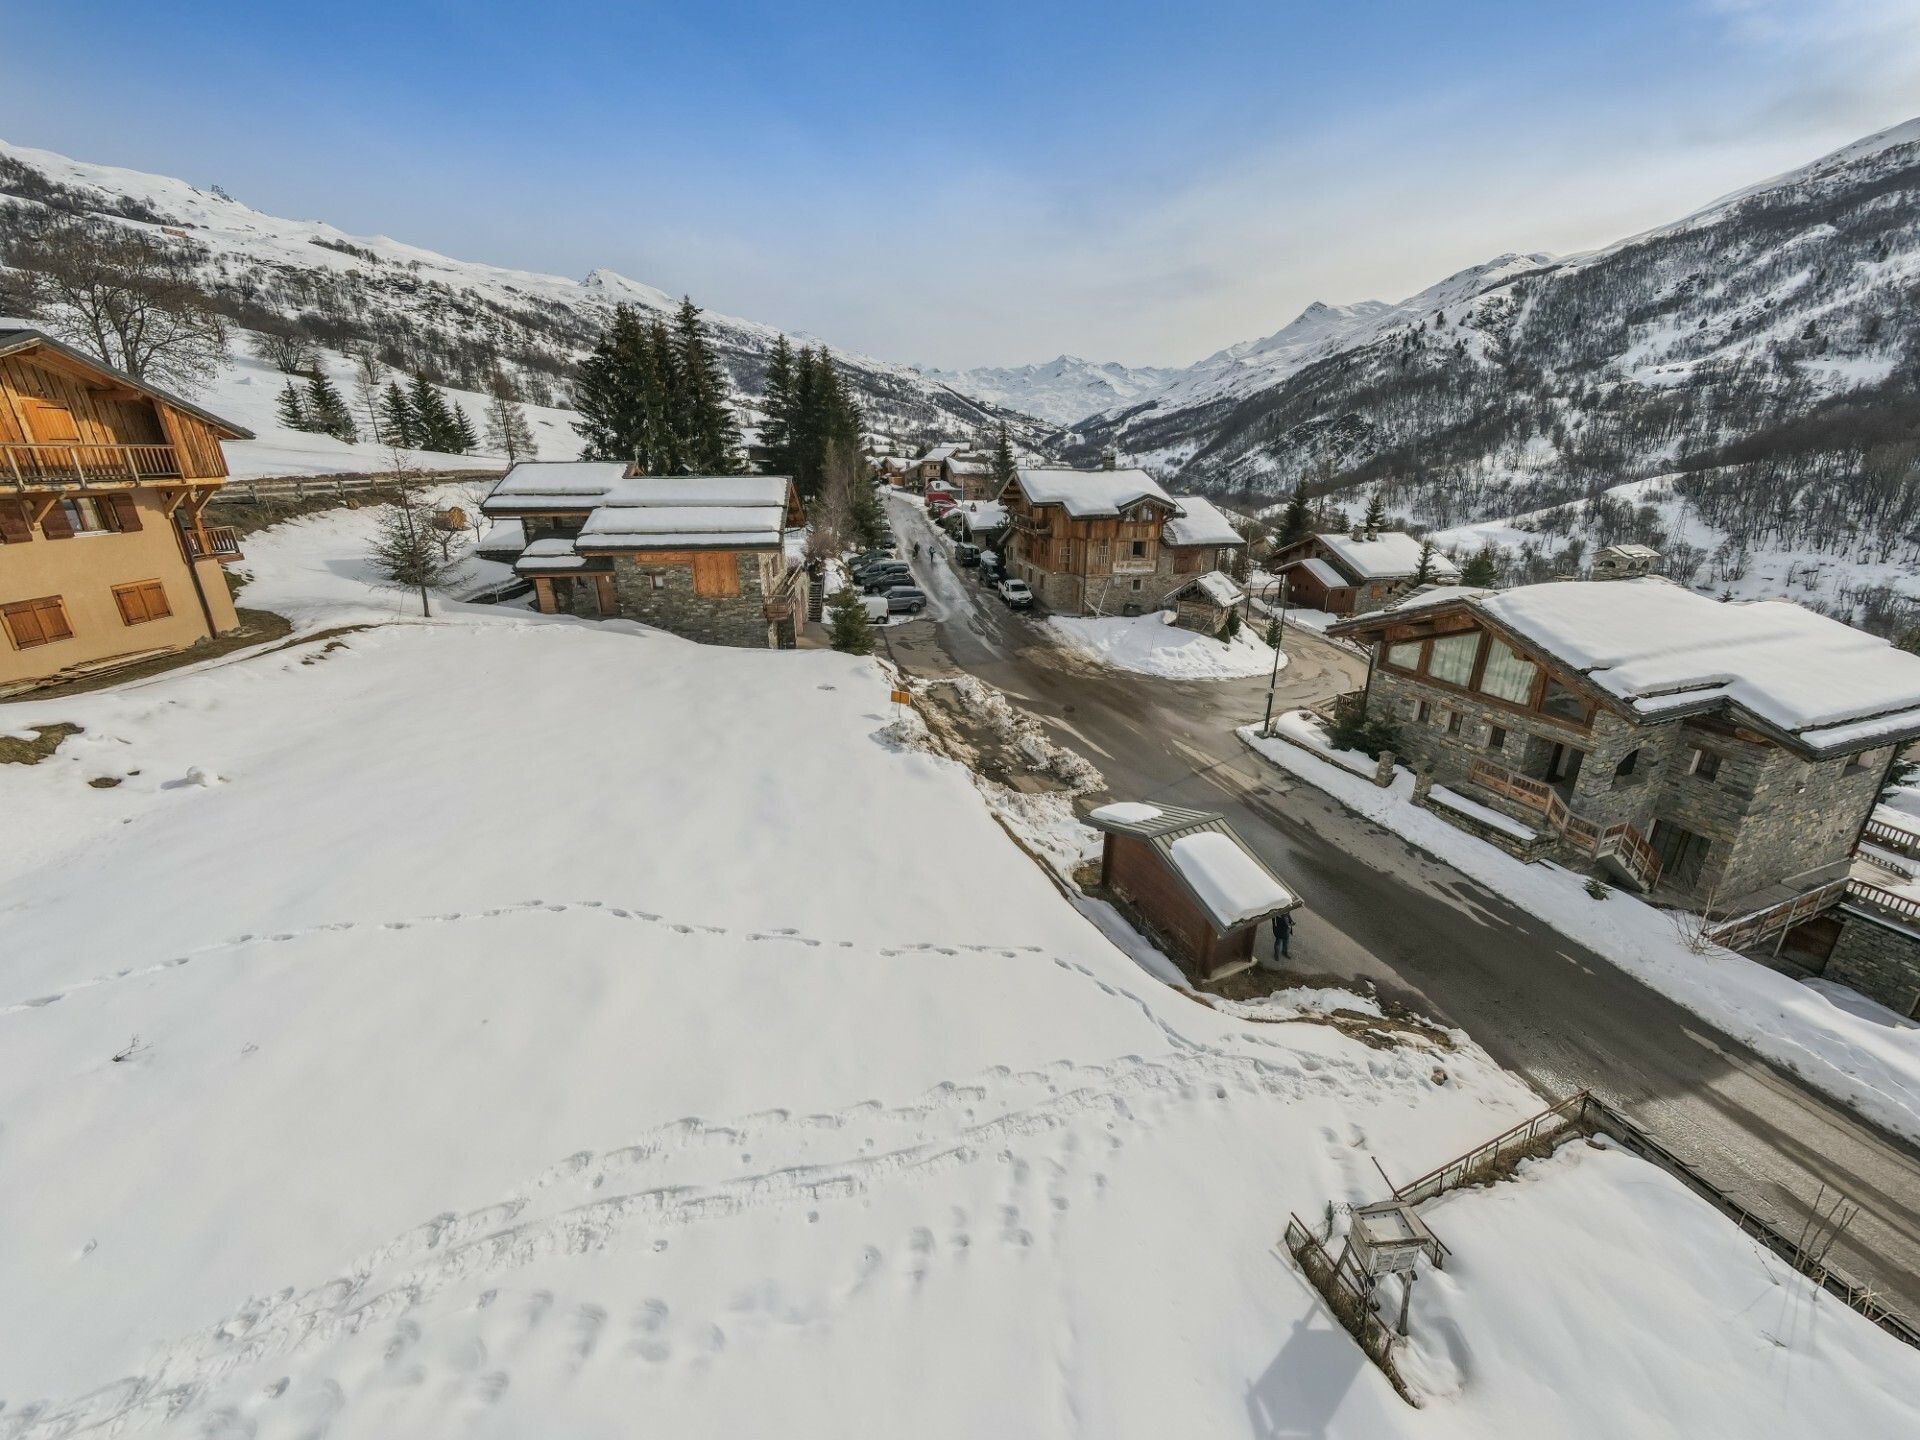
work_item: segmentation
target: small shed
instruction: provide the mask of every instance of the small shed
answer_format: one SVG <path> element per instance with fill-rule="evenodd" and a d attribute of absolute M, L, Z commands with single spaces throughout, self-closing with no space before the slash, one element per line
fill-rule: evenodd
<path fill-rule="evenodd" d="M 1596 580 L 1634 578 L 1652 574 L 1661 559 L 1660 553 L 1649 546 L 1633 543 L 1621 543 L 1604 547 L 1595 555 L 1591 568 L 1591 577 Z"/>
<path fill-rule="evenodd" d="M 1211 635 L 1217 634 L 1225 623 L 1227 615 L 1245 598 L 1245 591 L 1227 574 L 1216 570 L 1197 576 L 1171 593 L 1168 598 L 1175 610 L 1175 622 L 1179 627 Z"/>
<path fill-rule="evenodd" d="M 1102 885 L 1133 909 L 1142 925 L 1196 983 L 1219 979 L 1253 964 L 1253 945 L 1260 923 L 1299 907 L 1300 899 L 1253 855 L 1218 813 L 1165 805 L 1121 801 L 1092 811 L 1086 822 L 1104 834 L 1101 867 Z"/>

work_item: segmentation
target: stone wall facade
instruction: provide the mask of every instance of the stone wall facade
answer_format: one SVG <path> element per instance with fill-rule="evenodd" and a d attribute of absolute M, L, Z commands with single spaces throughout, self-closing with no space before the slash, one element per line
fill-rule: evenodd
<path fill-rule="evenodd" d="M 1532 779 L 1547 780 L 1555 744 L 1581 752 L 1579 772 L 1563 796 L 1572 813 L 1601 827 L 1629 823 L 1650 841 L 1659 820 L 1699 836 L 1708 844 L 1692 893 L 1724 900 L 1804 877 L 1846 860 L 1882 782 L 1889 753 L 1885 749 L 1857 757 L 1811 762 L 1780 745 L 1715 724 L 1683 720 L 1643 725 L 1601 708 L 1585 730 L 1377 667 L 1369 690 L 1368 713 L 1397 727 L 1400 755 L 1449 786 L 1468 785 L 1472 764 L 1481 759 Z M 1473 795 L 1524 820 L 1533 816 L 1526 808 L 1476 789 Z M 1692 772 L 1695 749 L 1717 757 L 1719 770 L 1711 778 Z M 1681 877 L 1662 877 L 1678 889 Z"/>
<path fill-rule="evenodd" d="M 766 613 L 767 594 L 762 576 L 771 568 L 776 577 L 784 571 L 784 565 L 763 566 L 760 552 L 733 552 L 738 579 L 738 594 L 729 596 L 695 595 L 693 570 L 687 563 L 652 563 L 645 557 L 613 556 L 614 583 L 621 615 L 699 642 L 750 648 L 792 648 L 795 642 L 794 619 L 770 623 Z"/>
<path fill-rule="evenodd" d="M 1038 600 L 1049 610 L 1064 615 L 1100 614 L 1105 615 L 1145 614 L 1169 607 L 1172 592 L 1190 581 L 1197 571 L 1181 562 L 1194 547 L 1176 547 L 1158 543 L 1152 571 L 1139 574 L 1085 575 L 1042 568 L 1017 551 L 1012 558 L 1010 573 L 1026 581 Z M 1200 547 L 1211 557 L 1212 547 Z"/>
<path fill-rule="evenodd" d="M 1920 1016 L 1920 933 L 1848 905 L 1836 912 L 1843 918 L 1842 928 L 1822 975 L 1844 984 L 1905 1016 Z"/>

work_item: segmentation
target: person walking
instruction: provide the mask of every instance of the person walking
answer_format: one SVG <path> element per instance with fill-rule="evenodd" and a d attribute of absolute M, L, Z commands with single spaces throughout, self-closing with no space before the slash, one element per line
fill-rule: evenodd
<path fill-rule="evenodd" d="M 1290 942 L 1294 923 L 1290 912 L 1283 912 L 1275 916 L 1272 924 L 1273 936 L 1273 961 L 1277 967 L 1282 960 L 1290 957 Z"/>

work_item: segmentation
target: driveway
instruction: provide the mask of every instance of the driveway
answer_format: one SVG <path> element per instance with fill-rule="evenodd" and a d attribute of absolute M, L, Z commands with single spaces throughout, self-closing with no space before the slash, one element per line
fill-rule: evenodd
<path fill-rule="evenodd" d="M 1249 754 L 1231 732 L 1264 712 L 1266 681 L 1174 682 L 1104 670 L 1050 643 L 1043 623 L 1013 613 L 949 561 L 917 506 L 895 499 L 894 524 L 903 544 L 924 546 L 916 568 L 941 604 L 927 619 L 886 631 L 885 650 L 914 675 L 970 672 L 1007 693 L 1102 771 L 1114 798 L 1153 800 L 1222 811 L 1248 844 L 1307 901 L 1292 944 L 1296 966 L 1340 982 L 1370 981 L 1380 992 L 1466 1031 L 1499 1061 L 1553 1098 L 1588 1087 L 1658 1133 L 1725 1188 L 1796 1234 L 1821 1186 L 1842 1191 L 1863 1208 L 1833 1257 L 1852 1277 L 1875 1284 L 1910 1317 L 1920 1317 L 1920 1150 L 1888 1136 L 1529 913 Z M 1278 706 L 1307 706 L 1359 685 L 1364 662 L 1310 632 L 1288 627 Z"/>

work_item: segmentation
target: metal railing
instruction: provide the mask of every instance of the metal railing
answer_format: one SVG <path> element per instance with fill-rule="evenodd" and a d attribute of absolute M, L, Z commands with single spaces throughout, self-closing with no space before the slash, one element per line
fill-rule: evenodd
<path fill-rule="evenodd" d="M 1580 1128 L 1589 1092 L 1580 1091 L 1514 1126 L 1481 1145 L 1395 1190 L 1395 1199 L 1418 1205 L 1467 1184 L 1476 1183 L 1508 1157 Z"/>
<path fill-rule="evenodd" d="M 11 480 L 16 490 L 30 486 L 58 485 L 62 486 L 181 477 L 176 449 L 170 444 L 132 444 L 77 442 L 0 442 L 0 481 Z"/>
<path fill-rule="evenodd" d="M 1370 1295 L 1353 1276 L 1347 1273 L 1326 1249 L 1322 1241 L 1295 1215 L 1289 1214 L 1284 1241 L 1286 1249 L 1344 1327 L 1405 1398 L 1412 1399 L 1391 1362 L 1392 1352 L 1397 1336 L 1374 1309 Z"/>

